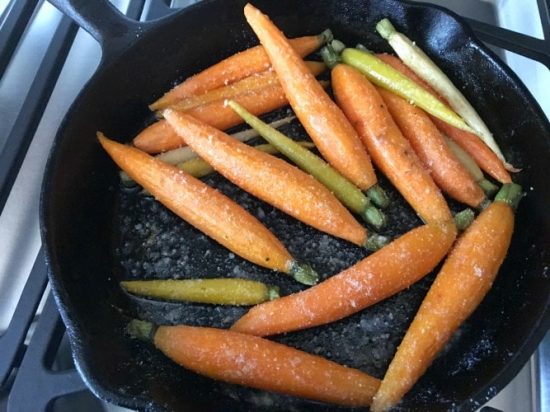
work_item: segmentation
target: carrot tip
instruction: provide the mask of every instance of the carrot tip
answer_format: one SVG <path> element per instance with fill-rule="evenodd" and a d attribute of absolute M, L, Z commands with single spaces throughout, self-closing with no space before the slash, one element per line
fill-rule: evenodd
<path fill-rule="evenodd" d="M 377 184 L 376 184 L 367 189 L 366 193 L 370 200 L 377 206 L 381 208 L 385 208 L 389 206 L 390 201 L 385 191 Z"/>
<path fill-rule="evenodd" d="M 301 283 L 309 286 L 314 285 L 319 281 L 319 277 L 315 270 L 308 264 L 302 262 L 294 261 L 290 269 L 290 273 L 293 278 L 297 281 Z"/>
<path fill-rule="evenodd" d="M 136 319 L 132 319 L 129 323 L 126 328 L 127 332 L 131 337 L 146 341 L 152 341 L 155 334 L 157 328 L 154 324 L 149 322 Z"/>
<path fill-rule="evenodd" d="M 375 233 L 371 233 L 365 242 L 363 246 L 368 250 L 371 251 L 376 251 L 380 249 L 386 245 L 389 241 L 389 238 Z"/>

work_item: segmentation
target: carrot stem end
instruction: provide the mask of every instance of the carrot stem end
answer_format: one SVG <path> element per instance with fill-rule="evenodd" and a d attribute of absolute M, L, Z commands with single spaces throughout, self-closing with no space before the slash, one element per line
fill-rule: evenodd
<path fill-rule="evenodd" d="M 495 197 L 495 201 L 498 201 L 506 203 L 514 209 L 516 209 L 521 199 L 525 195 L 522 191 L 522 187 L 519 185 L 514 183 L 510 183 L 502 186 L 502 187 Z"/>
<path fill-rule="evenodd" d="M 127 333 L 134 338 L 136 338 L 145 341 L 152 341 L 156 332 L 157 326 L 150 322 L 140 320 L 136 319 L 132 319 L 129 323 L 126 328 Z"/>
<path fill-rule="evenodd" d="M 297 281 L 301 283 L 309 286 L 314 285 L 318 282 L 319 278 L 316 272 L 309 264 L 301 262 L 294 261 L 290 269 L 290 273 L 293 278 Z"/>
<path fill-rule="evenodd" d="M 368 250 L 371 251 L 376 251 L 380 249 L 386 245 L 389 241 L 389 238 L 375 233 L 371 233 L 368 238 L 365 242 L 363 246 Z"/>
<path fill-rule="evenodd" d="M 455 223 L 459 231 L 463 231 L 467 229 L 473 221 L 475 217 L 475 215 L 472 209 L 468 208 L 456 213 L 454 217 Z"/>
<path fill-rule="evenodd" d="M 384 208 L 389 207 L 390 201 L 385 191 L 377 184 L 375 184 L 369 188 L 366 192 L 367 195 L 370 199 L 377 207 Z"/>

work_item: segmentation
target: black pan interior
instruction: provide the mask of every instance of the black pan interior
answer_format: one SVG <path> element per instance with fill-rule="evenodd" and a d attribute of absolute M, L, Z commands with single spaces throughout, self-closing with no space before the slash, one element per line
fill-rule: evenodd
<path fill-rule="evenodd" d="M 257 267 L 229 253 L 146 196 L 120 188 L 116 168 L 94 139 L 96 129 L 120 141 L 129 141 L 151 118 L 146 106 L 175 82 L 229 55 L 257 43 L 242 14 L 243 1 L 208 1 L 162 21 L 135 42 L 120 58 L 103 65 L 73 105 L 59 133 L 46 174 L 42 200 L 42 225 L 54 291 L 69 333 L 76 364 L 93 391 L 102 398 L 126 406 L 148 410 L 340 410 L 335 407 L 216 382 L 181 369 L 148 345 L 130 340 L 123 334 L 127 313 L 157 322 L 228 327 L 245 309 L 155 302 L 130 297 L 119 290 L 118 281 L 133 278 L 203 277 L 234 276 L 256 279 L 279 285 L 285 294 L 302 289 L 297 283 Z M 548 326 L 549 215 L 546 211 L 550 195 L 545 175 L 550 157 L 547 119 L 516 77 L 500 65 L 455 19 L 436 8 L 391 1 L 255 1 L 290 37 L 319 32 L 328 27 L 349 46 L 360 42 L 377 51 L 390 51 L 375 33 L 374 23 L 386 16 L 427 51 L 465 92 L 495 134 L 507 157 L 524 170 L 516 178 L 528 192 L 520 207 L 512 247 L 492 291 L 401 405 L 404 410 L 473 410 L 498 392 L 523 365 Z M 329 325 L 273 338 L 290 345 L 360 369 L 381 378 L 407 326 L 433 278 L 433 274 L 406 291 L 345 320 Z M 367 255 L 364 251 L 301 224 L 248 195 L 215 174 L 205 180 L 239 202 L 274 231 L 296 257 L 310 261 L 325 279 Z M 388 183 L 382 178 L 382 185 L 390 192 L 396 206 L 391 210 L 389 235 L 396 236 L 421 223 Z M 297 138 L 305 137 L 300 127 L 294 124 L 285 130 Z"/>

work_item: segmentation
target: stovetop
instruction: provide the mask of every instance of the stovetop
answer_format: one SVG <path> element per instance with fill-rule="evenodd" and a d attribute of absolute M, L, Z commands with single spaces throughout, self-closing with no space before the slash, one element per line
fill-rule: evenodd
<path fill-rule="evenodd" d="M 99 401 L 88 391 L 73 365 L 63 326 L 47 286 L 47 275 L 38 228 L 39 191 L 47 156 L 60 121 L 81 88 L 97 67 L 101 54 L 98 44 L 86 33 L 44 0 L 0 0 L 0 285 L 0 385 L 0 411 L 71 411 L 124 410 Z M 545 96 L 550 88 L 550 24 L 548 0 L 494 0 L 433 0 L 428 2 L 445 6 L 466 17 L 480 38 L 488 43 L 515 70 L 538 100 L 546 114 L 550 117 L 550 96 Z M 537 352 L 513 381 L 486 406 L 505 411 L 550 412 L 550 336 L 548 334 Z M 150 21 L 199 0 L 114 0 L 114 4 L 130 17 Z"/>

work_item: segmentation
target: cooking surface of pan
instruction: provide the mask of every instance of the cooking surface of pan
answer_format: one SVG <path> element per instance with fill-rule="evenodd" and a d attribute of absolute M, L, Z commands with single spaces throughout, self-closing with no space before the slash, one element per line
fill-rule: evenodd
<path fill-rule="evenodd" d="M 105 32 L 95 32 L 104 49 L 104 62 L 73 105 L 60 130 L 47 168 L 42 195 L 42 231 L 47 251 L 52 286 L 70 337 L 76 364 L 91 389 L 101 398 L 133 408 L 151 410 L 336 410 L 340 408 L 217 382 L 199 376 L 176 365 L 150 346 L 130 339 L 123 334 L 128 314 L 161 323 L 227 327 L 246 311 L 242 308 L 160 302 L 130 297 L 117 286 L 122 279 L 188 277 L 243 277 L 280 285 L 283 295 L 297 291 L 303 287 L 283 275 L 254 266 L 223 248 L 141 193 L 120 187 L 116 167 L 96 142 L 95 133 L 99 129 L 111 138 L 127 142 L 152 118 L 146 107 L 177 81 L 257 42 L 242 13 L 244 1 L 208 0 L 160 21 L 149 24 L 135 24 L 112 17 Z M 547 211 L 550 194 L 545 175 L 550 160 L 549 125 L 542 112 L 518 79 L 472 37 L 471 32 L 452 16 L 435 7 L 394 1 L 337 0 L 322 1 L 255 1 L 289 37 L 318 33 L 330 27 L 337 38 L 352 46 L 359 42 L 376 51 L 390 51 L 374 30 L 375 23 L 385 16 L 425 49 L 474 104 L 514 165 L 523 169 L 516 179 L 528 193 L 518 209 L 516 229 L 509 254 L 490 293 L 402 403 L 403 410 L 474 410 L 499 391 L 521 368 L 548 327 L 550 217 Z M 402 293 L 337 323 L 273 338 L 279 341 L 381 377 L 433 278 L 433 274 Z M 215 174 L 204 179 L 237 201 L 269 227 L 297 258 L 309 261 L 325 279 L 367 256 L 362 249 L 314 230 L 259 201 Z M 381 185 L 389 191 L 393 200 L 387 234 L 396 236 L 422 223 L 384 179 Z M 303 131 L 296 123 L 283 130 L 298 138 L 306 138 Z M 73 1 L 55 0 L 61 8 Z M 92 32 L 100 27 L 88 24 Z"/>

